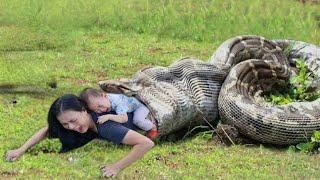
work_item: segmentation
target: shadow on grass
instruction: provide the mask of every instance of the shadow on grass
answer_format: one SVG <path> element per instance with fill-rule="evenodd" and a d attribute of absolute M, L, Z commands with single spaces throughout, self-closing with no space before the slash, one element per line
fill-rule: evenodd
<path fill-rule="evenodd" d="M 30 96 L 34 98 L 43 99 L 49 95 L 50 95 L 51 91 L 56 88 L 56 84 L 55 86 L 49 84 L 50 89 L 46 88 L 37 87 L 33 86 L 16 85 L 10 84 L 4 84 L 0 85 L 0 94 L 4 94 L 19 95 L 26 95 Z M 14 99 L 12 103 L 17 103 Z"/>
<path fill-rule="evenodd" d="M 173 142 L 179 144 L 199 136 L 204 139 L 205 139 L 213 146 L 220 146 L 229 147 L 233 145 L 238 145 L 243 146 L 249 148 L 264 148 L 270 150 L 274 152 L 284 152 L 288 151 L 297 152 L 297 149 L 294 148 L 294 145 L 282 145 L 266 144 L 244 136 L 238 132 L 239 131 L 232 126 L 228 125 L 219 124 L 218 126 L 211 130 L 208 126 L 198 126 L 194 128 L 190 131 L 190 128 L 183 129 L 179 131 L 160 138 L 157 141 L 158 144 L 162 144 L 168 142 Z"/>

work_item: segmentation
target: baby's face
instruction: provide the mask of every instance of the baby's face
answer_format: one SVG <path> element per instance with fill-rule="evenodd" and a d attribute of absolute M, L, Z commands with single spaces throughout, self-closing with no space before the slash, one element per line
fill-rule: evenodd
<path fill-rule="evenodd" d="M 111 111 L 111 104 L 106 94 L 102 94 L 101 96 L 97 97 L 91 97 L 88 103 L 88 108 L 93 111 L 97 113 L 102 113 Z"/>

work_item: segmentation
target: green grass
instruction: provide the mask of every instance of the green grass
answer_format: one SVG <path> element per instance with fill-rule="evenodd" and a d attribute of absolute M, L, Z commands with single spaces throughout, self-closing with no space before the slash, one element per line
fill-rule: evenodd
<path fill-rule="evenodd" d="M 241 34 L 259 34 L 271 38 L 294 38 L 307 41 L 313 41 L 319 44 L 320 40 L 318 35 L 319 19 L 319 5 L 301 4 L 294 0 L 287 0 L 281 1 L 273 0 L 269 1 L 265 0 L 246 0 L 242 1 L 228 0 L 205 1 L 191 0 L 186 1 L 180 0 L 176 1 L 170 0 L 127 0 L 123 1 L 107 0 L 108 1 L 98 0 L 87 1 L 83 0 L 71 1 L 62 0 L 52 1 L 48 2 L 44 0 L 27 0 L 22 2 L 19 0 L 0 0 L 0 23 L 7 25 L 18 25 L 32 27 L 44 34 L 62 34 L 79 29 L 86 30 L 95 28 L 106 29 L 111 29 L 126 32 L 134 32 L 140 34 L 149 34 L 161 37 L 213 43 L 219 44 L 227 38 Z M 69 35 L 65 35 L 66 39 L 70 39 Z"/>
<path fill-rule="evenodd" d="M 66 93 L 78 93 L 86 86 L 97 86 L 99 80 L 130 77 L 145 66 L 167 66 L 177 59 L 186 56 L 192 56 L 207 61 L 218 45 L 232 36 L 244 34 L 256 34 L 272 38 L 292 38 L 320 45 L 319 20 L 320 5 L 303 5 L 292 0 L 278 1 L 274 0 L 240 1 L 168 1 L 98 1 L 69 1 L 63 0 L 55 1 L 33 0 L 26 1 L 10 0 L 0 0 L 0 84 L 14 84 L 34 87 L 47 91 L 42 94 L 8 94 L 0 93 L 0 154 L 4 154 L 8 150 L 19 146 L 36 131 L 46 124 L 46 118 L 49 107 L 55 98 Z M 212 144 L 209 137 L 197 136 L 177 143 L 161 142 L 142 159 L 119 174 L 119 179 L 197 179 L 228 178 L 233 179 L 246 178 L 250 179 L 257 178 L 295 179 L 315 178 L 320 176 L 319 155 L 310 156 L 300 153 L 294 153 L 287 150 L 260 146 L 243 146 L 223 147 Z M 14 164 L 0 160 L 0 178 L 53 178 L 62 177 L 66 179 L 79 177 L 96 178 L 100 176 L 99 166 L 114 162 L 127 153 L 130 147 L 118 147 L 106 142 L 92 142 L 84 147 L 66 154 L 57 154 L 60 145 L 58 141 L 46 140 L 33 148 Z M 51 82 L 57 82 L 57 89 L 52 89 L 47 85 Z M 54 151 L 51 153 L 43 153 L 47 151 Z M 70 156 L 75 160 L 69 161 Z"/>

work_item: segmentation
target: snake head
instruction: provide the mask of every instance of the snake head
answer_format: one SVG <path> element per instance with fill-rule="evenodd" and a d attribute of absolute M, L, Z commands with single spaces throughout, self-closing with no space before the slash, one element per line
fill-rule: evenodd
<path fill-rule="evenodd" d="M 133 96 L 138 94 L 138 90 L 139 91 L 146 87 L 151 86 L 149 85 L 151 84 L 140 81 L 134 81 L 126 79 L 122 79 L 118 80 L 112 80 L 100 81 L 99 84 L 100 88 L 106 92 L 110 93 L 123 94 L 124 94 L 128 96 Z"/>

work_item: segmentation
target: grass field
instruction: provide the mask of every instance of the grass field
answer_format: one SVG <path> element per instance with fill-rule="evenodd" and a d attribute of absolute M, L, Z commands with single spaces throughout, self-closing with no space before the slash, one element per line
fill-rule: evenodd
<path fill-rule="evenodd" d="M 270 39 L 287 38 L 305 41 L 320 45 L 320 4 L 303 4 L 293 0 L 247 0 L 241 1 L 227 0 L 199 1 L 143 0 L 109 1 L 97 0 L 88 1 L 62 0 L 53 1 L 37 0 L 0 0 L 0 85 L 9 84 L 24 86 L 22 90 L 37 89 L 38 93 L 0 93 L 0 154 L 4 155 L 7 150 L 17 148 L 36 131 L 45 125 L 48 109 L 55 98 L 66 93 L 78 93 L 85 87 L 96 86 L 99 80 L 129 77 L 145 66 L 166 66 L 183 56 L 192 56 L 206 61 L 223 41 L 233 36 L 245 34 L 258 34 Z M 315 179 L 320 176 L 320 156 L 295 153 L 285 148 L 266 147 L 262 145 L 225 147 L 213 144 L 209 135 L 201 133 L 191 138 L 177 142 L 160 142 L 142 159 L 120 173 L 118 179 L 216 179 L 256 179 Z M 10 163 L 1 158 L 0 163 L 0 179 L 5 178 L 45 178 L 49 179 L 60 178 L 64 179 L 75 178 L 100 178 L 99 167 L 104 164 L 110 164 L 126 154 L 130 149 L 129 147 L 115 146 L 106 142 L 94 141 L 84 147 L 65 154 L 58 154 L 60 143 L 56 140 L 45 140 L 30 150 L 16 162 Z M 51 83 L 57 83 L 57 89 L 49 88 Z"/>

